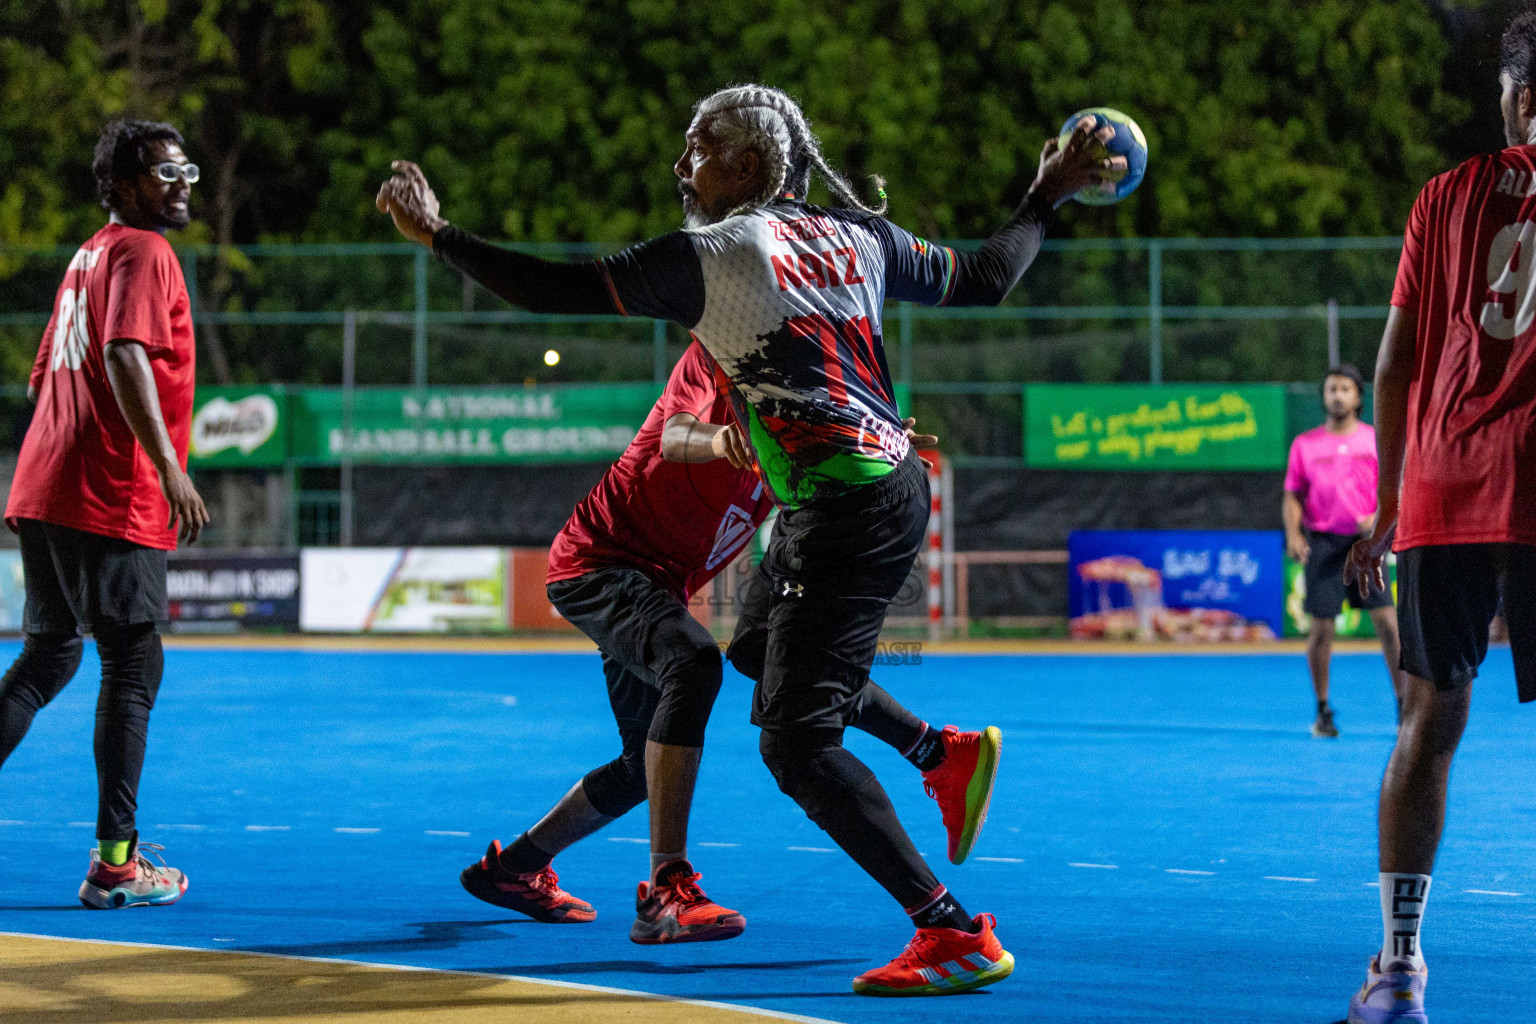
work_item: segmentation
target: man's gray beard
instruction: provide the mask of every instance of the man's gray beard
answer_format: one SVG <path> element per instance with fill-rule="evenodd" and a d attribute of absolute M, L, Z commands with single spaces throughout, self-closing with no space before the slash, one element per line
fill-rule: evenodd
<path fill-rule="evenodd" d="M 696 198 L 685 194 L 682 203 L 685 217 L 684 224 L 685 229 L 695 230 L 707 227 L 717 222 L 717 218 L 711 218 L 703 209 Z"/>

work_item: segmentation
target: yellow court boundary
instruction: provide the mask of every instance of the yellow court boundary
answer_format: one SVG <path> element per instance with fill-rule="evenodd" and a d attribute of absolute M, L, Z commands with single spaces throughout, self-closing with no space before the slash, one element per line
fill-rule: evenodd
<path fill-rule="evenodd" d="M 198 649 L 325 651 L 389 653 L 594 653 L 597 647 L 589 640 L 579 636 L 529 637 L 480 637 L 293 634 L 214 635 L 168 634 L 163 638 L 167 647 Z M 1305 654 L 1305 639 L 1249 643 L 1196 644 L 1103 642 L 1099 641 L 978 639 L 966 640 L 920 641 L 920 655 L 1013 655 L 1144 656 Z M 1379 642 L 1372 640 L 1339 640 L 1333 645 L 1336 653 L 1380 652 Z M 903 639 L 892 642 L 909 644 L 915 641 Z"/>
<path fill-rule="evenodd" d="M 142 1024 L 146 1021 L 195 1021 L 201 1024 L 251 1024 L 278 1020 L 298 1024 L 500 1024 L 512 1019 L 528 1024 L 742 1024 L 743 1018 L 765 1018 L 809 1024 L 833 1024 L 828 1020 L 758 1008 L 553 980 L 334 959 L 0 932 L 0 1015 L 7 1024 Z"/>

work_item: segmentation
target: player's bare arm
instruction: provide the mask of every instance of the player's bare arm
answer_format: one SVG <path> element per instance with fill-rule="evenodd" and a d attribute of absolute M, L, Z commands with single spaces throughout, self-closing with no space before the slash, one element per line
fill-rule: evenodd
<path fill-rule="evenodd" d="M 1416 319 L 1412 310 L 1392 306 L 1379 350 L 1375 376 L 1375 423 L 1379 466 L 1377 515 L 1371 534 L 1355 544 L 1345 569 L 1346 582 L 1361 580 L 1378 590 L 1385 588 L 1384 559 L 1391 546 L 1397 523 L 1406 448 L 1408 393 L 1413 376 L 1416 353 Z"/>
<path fill-rule="evenodd" d="M 668 419 L 664 427 L 661 443 L 662 456 L 667 462 L 688 463 L 704 463 L 724 458 L 736 469 L 751 470 L 755 464 L 750 446 L 739 426 L 734 423 L 722 425 L 705 423 L 691 414 L 679 413 Z"/>
<path fill-rule="evenodd" d="M 159 476 L 161 489 L 170 506 L 169 527 L 180 522 L 179 537 L 187 543 L 194 543 L 209 519 L 203 500 L 182 468 L 165 426 L 152 369 L 143 345 L 134 339 L 114 339 L 105 347 L 105 361 L 109 382 L 119 407 L 135 437 L 150 459 Z"/>
<path fill-rule="evenodd" d="M 1285 491 L 1282 500 L 1282 510 L 1287 550 L 1290 556 L 1296 561 L 1304 563 L 1309 559 L 1310 547 L 1302 529 L 1303 505 L 1300 495 L 1290 491 Z"/>

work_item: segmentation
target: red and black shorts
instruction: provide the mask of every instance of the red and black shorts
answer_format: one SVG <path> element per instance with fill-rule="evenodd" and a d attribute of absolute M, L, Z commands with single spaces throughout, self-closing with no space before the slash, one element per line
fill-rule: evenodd
<path fill-rule="evenodd" d="M 1517 544 L 1462 544 L 1414 547 L 1398 553 L 1398 613 L 1401 642 L 1401 668 L 1444 691 L 1467 685 L 1475 678 L 1488 650 L 1490 624 L 1495 615 L 1502 615 L 1507 623 L 1520 702 L 1536 701 L 1536 546 Z"/>

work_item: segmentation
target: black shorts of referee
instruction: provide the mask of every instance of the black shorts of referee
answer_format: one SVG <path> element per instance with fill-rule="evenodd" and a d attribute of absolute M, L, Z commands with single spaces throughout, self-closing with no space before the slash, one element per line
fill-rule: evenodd
<path fill-rule="evenodd" d="M 607 816 L 617 818 L 647 798 L 644 752 L 646 742 L 696 748 L 703 747 L 706 727 L 722 682 L 722 657 L 717 642 L 677 596 L 637 568 L 618 566 L 595 569 L 576 578 L 547 584 L 547 594 L 558 612 L 596 643 L 601 651 L 610 704 L 621 734 L 621 756 L 587 774 L 583 789 L 595 809 Z"/>
<path fill-rule="evenodd" d="M 1438 690 L 1452 690 L 1467 685 L 1475 678 L 1488 650 L 1490 622 L 1501 610 L 1507 624 L 1520 702 L 1536 701 L 1536 545 L 1498 543 L 1439 545 L 1410 548 L 1398 553 L 1398 607 L 1402 670 L 1432 683 Z"/>
<path fill-rule="evenodd" d="M 1307 530 L 1309 553 L 1304 569 L 1305 591 L 1304 611 L 1311 617 L 1331 620 L 1340 613 L 1346 599 L 1352 608 L 1367 611 L 1393 606 L 1391 591 L 1371 591 L 1363 593 L 1357 586 L 1345 585 L 1343 574 L 1349 551 L 1360 537 L 1357 533 L 1347 535 Z"/>

